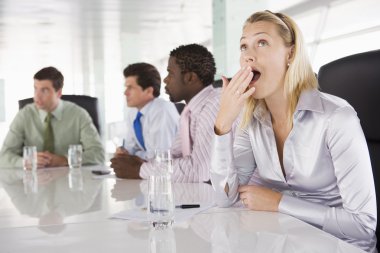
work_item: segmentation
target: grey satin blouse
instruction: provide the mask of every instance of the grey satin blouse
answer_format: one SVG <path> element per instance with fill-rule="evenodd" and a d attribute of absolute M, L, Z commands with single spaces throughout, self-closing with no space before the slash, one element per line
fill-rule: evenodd
<path fill-rule="evenodd" d="M 282 172 L 271 122 L 271 117 L 265 106 L 258 106 L 254 112 L 254 118 L 246 129 L 237 129 L 234 141 L 231 133 L 221 136 L 215 136 L 213 160 L 211 174 L 213 186 L 217 194 L 218 206 L 230 206 L 239 200 L 237 189 L 239 185 L 255 184 L 260 185 L 282 192 L 283 196 L 279 205 L 279 212 L 296 217 L 359 247 L 368 252 L 374 251 L 376 246 L 376 238 L 375 234 L 377 217 L 376 199 L 372 171 L 367 145 L 359 120 L 355 111 L 346 101 L 340 98 L 314 90 L 309 90 L 302 92 L 294 114 L 293 128 L 285 141 L 283 155 L 283 162 L 286 178 Z M 223 191 L 226 183 L 230 186 L 228 195 Z"/>

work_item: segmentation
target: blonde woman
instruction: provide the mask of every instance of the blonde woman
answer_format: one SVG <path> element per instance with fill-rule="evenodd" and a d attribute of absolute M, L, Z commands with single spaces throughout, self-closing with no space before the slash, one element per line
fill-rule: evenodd
<path fill-rule="evenodd" d="M 369 252 L 375 251 L 376 242 L 376 198 L 370 160 L 366 142 L 355 110 L 344 100 L 318 91 L 318 83 L 308 60 L 301 33 L 293 20 L 284 14 L 266 11 L 255 13 L 246 20 L 240 41 L 240 62 L 241 68 L 230 81 L 224 78 L 220 109 L 215 124 L 214 162 L 211 172 L 212 183 L 217 193 L 218 205 L 229 206 L 240 200 L 245 207 L 254 210 L 281 212 L 296 217 L 357 246 Z M 233 123 L 239 118 L 240 123 L 232 139 Z"/>

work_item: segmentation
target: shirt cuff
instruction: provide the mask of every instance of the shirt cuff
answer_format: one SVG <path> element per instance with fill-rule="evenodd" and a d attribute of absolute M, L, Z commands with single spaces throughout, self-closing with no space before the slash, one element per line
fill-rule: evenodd
<path fill-rule="evenodd" d="M 139 175 L 142 179 L 148 179 L 151 174 L 152 168 L 153 166 L 149 163 L 151 162 L 145 162 L 140 166 L 140 170 Z"/>
<path fill-rule="evenodd" d="M 328 207 L 315 203 L 310 202 L 299 198 L 300 197 L 289 196 L 287 192 L 283 192 L 283 195 L 279 205 L 279 212 L 290 215 L 301 220 L 322 228 L 324 223 L 326 212 L 327 214 Z"/>
<path fill-rule="evenodd" d="M 211 172 L 212 173 L 218 174 L 227 177 L 228 173 L 228 169 L 231 163 L 232 155 L 232 142 L 233 144 L 232 135 L 230 131 L 229 133 L 219 136 L 221 135 L 215 135 L 213 139 L 213 148 Z"/>

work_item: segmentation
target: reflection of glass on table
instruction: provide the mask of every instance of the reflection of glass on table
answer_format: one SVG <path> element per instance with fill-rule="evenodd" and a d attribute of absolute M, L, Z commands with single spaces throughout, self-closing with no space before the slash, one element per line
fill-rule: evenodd
<path fill-rule="evenodd" d="M 83 189 L 83 178 L 82 173 L 80 169 L 72 169 L 74 170 L 70 170 L 68 177 L 68 181 L 69 187 L 71 191 L 82 191 Z"/>
<path fill-rule="evenodd" d="M 25 194 L 36 193 L 38 192 L 38 181 L 37 172 L 35 171 L 28 170 L 24 170 L 23 179 L 24 190 Z"/>
<path fill-rule="evenodd" d="M 176 247 L 175 234 L 172 227 L 170 226 L 165 228 L 159 229 L 151 228 L 149 235 L 150 247 L 150 253 L 175 253 L 176 251 Z"/>

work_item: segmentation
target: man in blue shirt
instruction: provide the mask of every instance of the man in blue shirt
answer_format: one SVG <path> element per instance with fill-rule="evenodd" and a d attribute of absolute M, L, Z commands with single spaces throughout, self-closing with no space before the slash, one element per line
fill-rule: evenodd
<path fill-rule="evenodd" d="M 126 67 L 123 72 L 125 79 L 125 90 L 124 94 L 127 102 L 127 106 L 131 108 L 128 114 L 126 123 L 127 131 L 125 140 L 123 146 L 117 149 L 115 156 L 120 156 L 129 154 L 137 156 L 146 161 L 154 156 L 155 150 L 166 150 L 170 148 L 178 127 L 179 115 L 174 104 L 159 98 L 161 85 L 161 78 L 159 73 L 155 67 L 146 63 L 135 63 Z"/>

